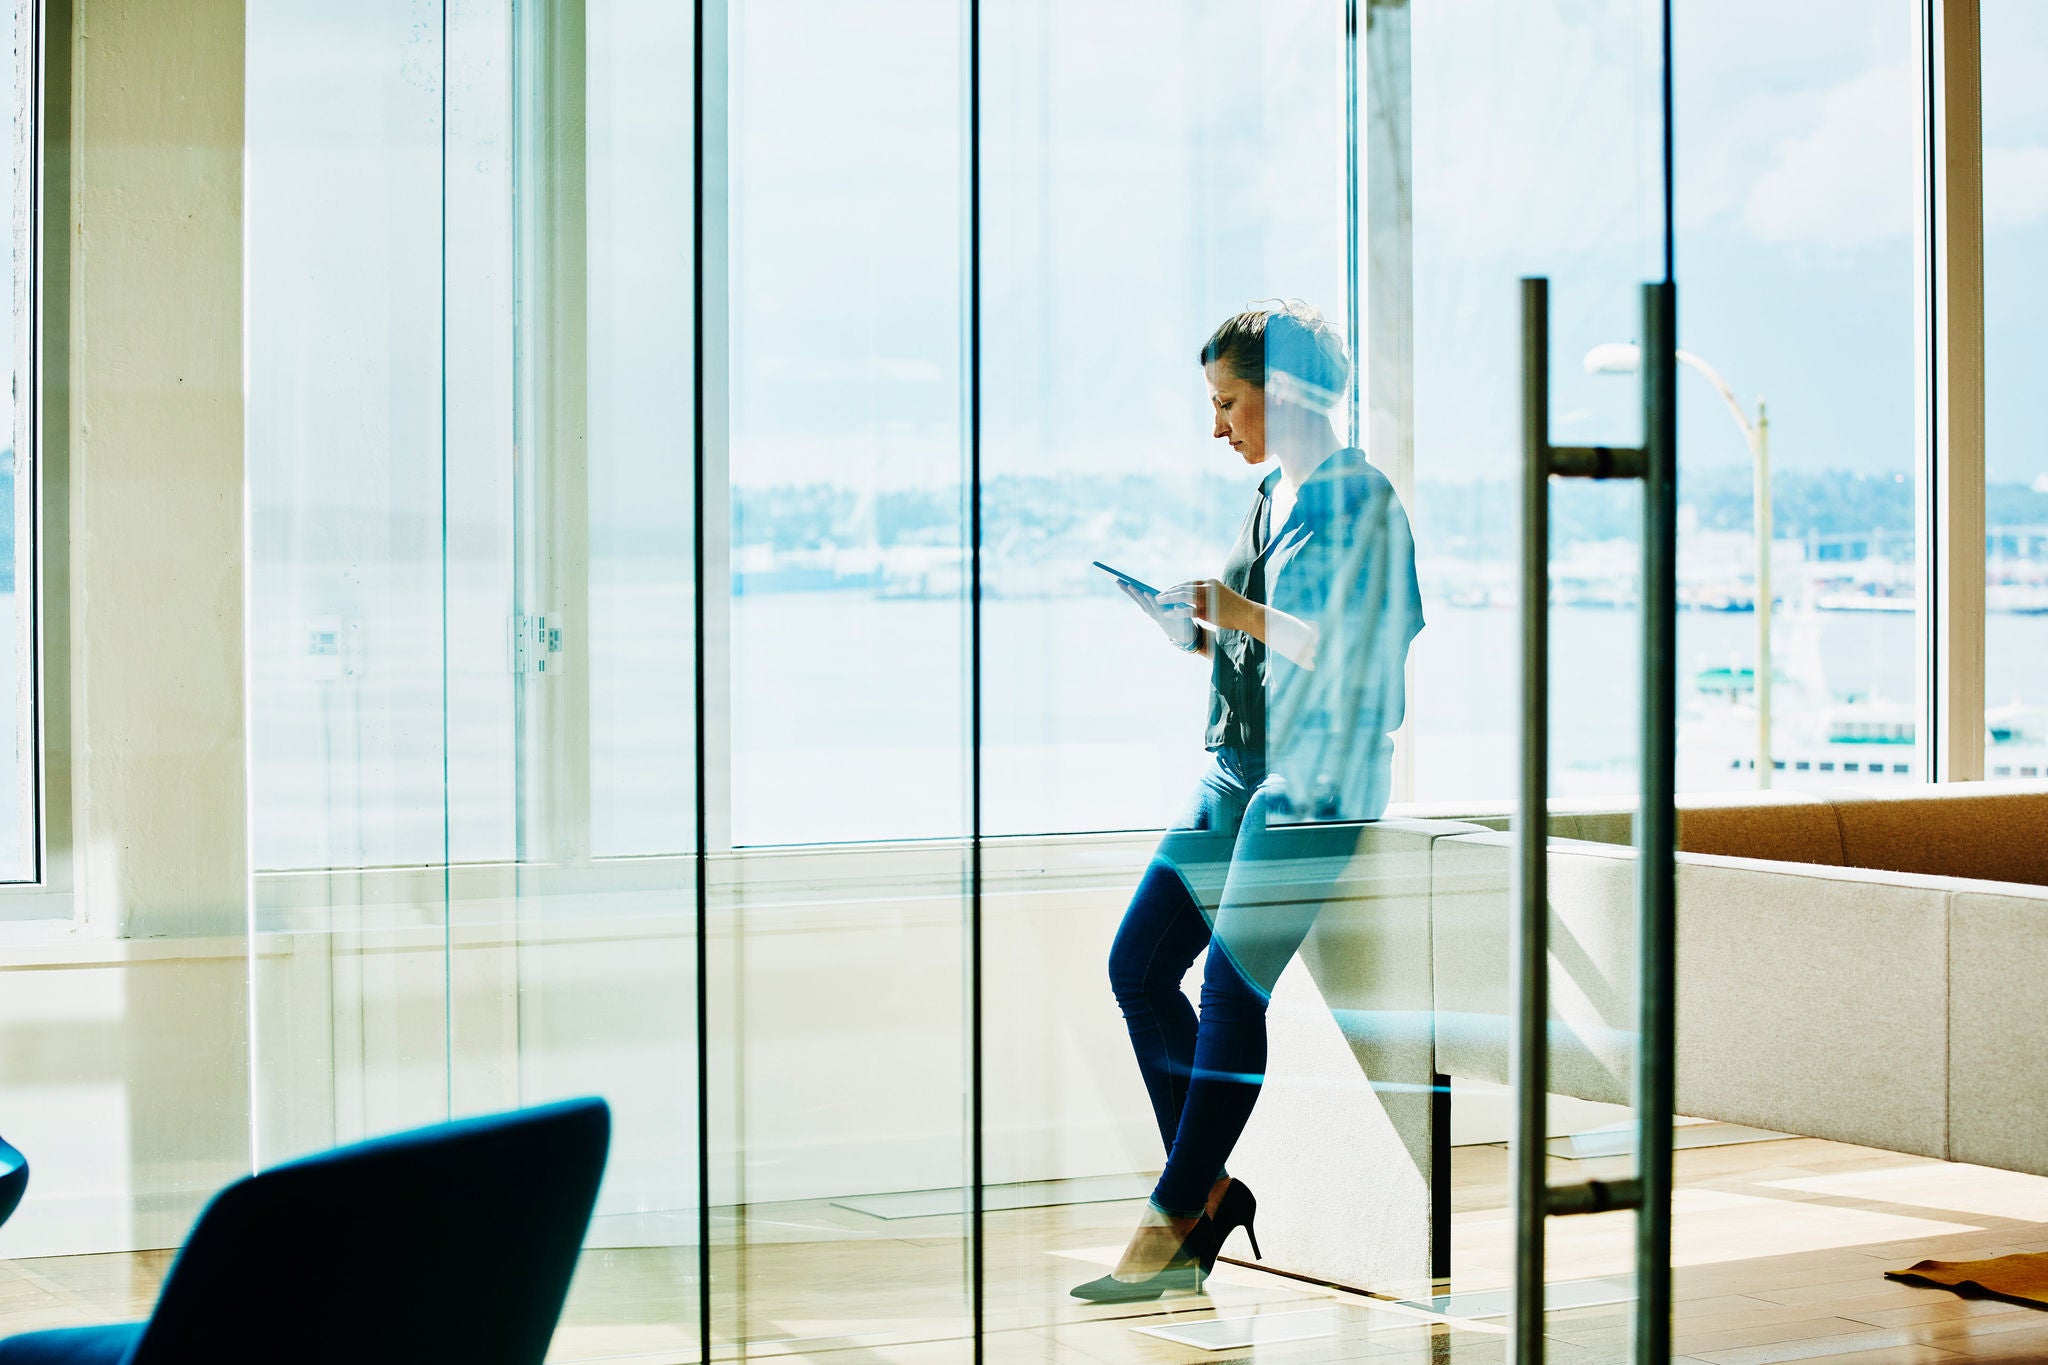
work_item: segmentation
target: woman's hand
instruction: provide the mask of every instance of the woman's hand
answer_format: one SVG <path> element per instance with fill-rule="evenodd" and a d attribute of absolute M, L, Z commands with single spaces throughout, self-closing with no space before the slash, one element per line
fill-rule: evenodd
<path fill-rule="evenodd" d="M 1206 578 L 1177 584 L 1161 592 L 1158 599 L 1161 606 L 1181 606 L 1191 610 L 1196 618 L 1214 628 L 1248 633 L 1263 638 L 1263 609 L 1215 578 Z"/>
<path fill-rule="evenodd" d="M 1192 613 L 1184 608 L 1163 608 L 1151 593 L 1142 591 L 1119 579 L 1116 585 L 1142 612 L 1158 626 L 1175 647 L 1188 652 L 1206 654 L 1206 639 L 1201 629 L 1192 618 Z"/>
<path fill-rule="evenodd" d="M 1312 671 L 1315 666 L 1319 633 L 1317 627 L 1281 611 L 1250 601 L 1216 579 L 1201 579 L 1175 585 L 1159 594 L 1159 604 L 1189 607 L 1197 619 L 1216 628 L 1247 633 L 1296 664 Z"/>

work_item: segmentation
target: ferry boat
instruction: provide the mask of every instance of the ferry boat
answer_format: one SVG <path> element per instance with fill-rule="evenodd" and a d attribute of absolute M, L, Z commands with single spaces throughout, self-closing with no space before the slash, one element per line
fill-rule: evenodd
<path fill-rule="evenodd" d="M 1845 697 L 1815 711 L 1803 704 L 1803 690 L 1780 674 L 1774 678 L 1773 783 L 1791 787 L 1919 780 L 1921 769 L 1916 708 L 1905 702 Z M 1747 669 L 1702 669 L 1694 678 L 1694 695 L 1684 711 L 1680 726 L 1681 785 L 1727 787 L 1729 772 L 1755 773 L 1756 718 L 1753 673 Z M 2048 706 L 2015 704 L 1987 710 L 1985 777 L 2015 779 L 2048 777 Z"/>

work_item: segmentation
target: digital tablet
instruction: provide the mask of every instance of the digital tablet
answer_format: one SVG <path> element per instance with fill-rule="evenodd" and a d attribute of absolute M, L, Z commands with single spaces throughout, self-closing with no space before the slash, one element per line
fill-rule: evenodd
<path fill-rule="evenodd" d="M 1127 587 L 1139 608 L 1163 629 L 1171 642 L 1182 649 L 1191 650 L 1197 646 L 1201 638 L 1191 607 L 1185 603 L 1161 604 L 1159 591 L 1140 580 L 1100 561 L 1093 561 L 1093 565 Z"/>
<path fill-rule="evenodd" d="M 1159 590 L 1134 577 L 1097 560 L 1092 562 L 1094 566 L 1138 591 L 1149 598 L 1156 598 L 1159 594 Z"/>

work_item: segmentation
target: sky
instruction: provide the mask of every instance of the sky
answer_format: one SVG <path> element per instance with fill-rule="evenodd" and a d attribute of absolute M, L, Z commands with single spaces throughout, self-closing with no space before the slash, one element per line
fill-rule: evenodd
<path fill-rule="evenodd" d="M 982 82 L 984 462 L 995 473 L 1218 470 L 1195 351 L 1215 321 L 1258 298 L 1303 297 L 1344 322 L 1344 97 L 1340 0 L 1046 0 L 989 8 Z M 252 436 L 309 500 L 410 501 L 435 491 L 413 476 L 439 445 L 444 297 L 451 455 L 490 499 L 513 432 L 511 82 L 506 5 L 483 0 L 269 1 L 250 7 Z M 823 479 L 879 489 L 957 482 L 963 445 L 965 160 L 959 0 L 752 0 L 734 6 L 729 54 L 733 481 L 743 487 Z M 1779 468 L 1910 474 L 1914 439 L 1914 227 L 1920 213 L 1915 0 L 1678 0 L 1675 146 L 1681 341 L 1721 371 L 1746 403 L 1768 399 Z M 1412 46 L 1416 444 L 1420 477 L 1452 481 L 1505 476 L 1516 454 L 1515 278 L 1534 271 L 1554 279 L 1553 400 L 1558 439 L 1629 440 L 1638 435 L 1633 384 L 1582 373 L 1583 351 L 1637 331 L 1638 283 L 1661 269 L 1655 6 L 1652 0 L 1414 0 Z M 591 0 L 593 434 L 620 518 L 669 503 L 688 459 L 690 222 L 687 33 L 652 0 Z M 1992 477 L 2029 480 L 2048 467 L 2040 307 L 2048 281 L 2048 86 L 2048 8 L 2025 0 L 1984 0 Z M 1682 379 L 1682 452 L 1690 468 L 1744 463 L 1741 435 L 1703 383 Z"/>
<path fill-rule="evenodd" d="M 1334 3 L 1054 2 L 999 19 L 983 76 L 985 459 L 996 469 L 1077 474 L 1103 465 L 1170 473 L 1207 460 L 1205 398 L 1188 356 L 1216 319 L 1255 298 L 1292 295 L 1342 313 L 1342 57 Z M 736 322 L 743 339 L 735 413 L 742 484 L 822 478 L 880 486 L 952 478 L 959 448 L 959 70 L 953 5 L 901 1 L 846 9 L 829 34 L 801 4 L 749 5 L 735 52 L 744 133 L 735 156 Z M 1680 0 L 1677 23 L 1676 162 L 1681 341 L 1718 368 L 1747 403 L 1768 400 L 1779 468 L 1910 475 L 1914 458 L 1915 227 L 1919 211 L 1917 20 L 1913 0 Z M 1553 278 L 1557 436 L 1632 440 L 1638 423 L 1631 384 L 1583 374 L 1577 361 L 1591 345 L 1635 335 L 1639 282 L 1660 273 L 1654 6 L 1634 0 L 1418 0 L 1412 11 L 1416 435 L 1420 476 L 1456 480 L 1504 475 L 1516 451 L 1515 278 L 1529 272 Z M 2048 64 L 2040 7 L 1990 0 L 1986 16 L 1993 477 L 2030 479 L 2048 464 L 2048 417 L 2028 391 L 2048 348 L 2013 301 L 2040 297 L 2048 221 L 2048 119 L 2024 70 Z M 1704 384 L 1682 394 L 1684 457 L 1695 467 L 1746 463 L 1741 435 Z"/>

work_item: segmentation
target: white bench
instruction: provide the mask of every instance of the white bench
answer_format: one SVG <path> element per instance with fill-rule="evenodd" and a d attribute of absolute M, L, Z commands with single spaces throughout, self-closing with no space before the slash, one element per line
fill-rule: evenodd
<path fill-rule="evenodd" d="M 1678 865 L 1679 994 L 1677 1093 L 1681 1113 L 1910 1153 L 2048 1175 L 2048 784 L 1918 786 L 1895 794 L 1710 798 L 1682 803 Z M 1497 811 L 1465 819 L 1394 819 L 1363 828 L 1357 858 L 1274 997 L 1268 1086 L 1232 1166 L 1261 1196 L 1262 1223 L 1278 1269 L 1381 1292 L 1419 1293 L 1446 1263 L 1448 1111 L 1441 1075 L 1507 1082 L 1511 840 Z M 1634 862 L 1626 811 L 1559 812 L 1551 817 L 1552 1093 L 1627 1104 L 1636 1020 Z"/>

